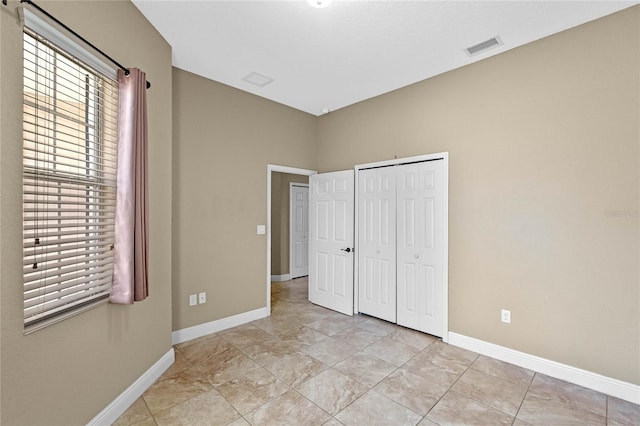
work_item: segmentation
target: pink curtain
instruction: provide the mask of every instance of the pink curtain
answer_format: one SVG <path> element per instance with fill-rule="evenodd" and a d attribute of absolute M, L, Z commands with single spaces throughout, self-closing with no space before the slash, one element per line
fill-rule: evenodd
<path fill-rule="evenodd" d="M 138 69 L 132 68 L 127 76 L 122 70 L 118 70 L 119 92 L 119 127 L 115 232 L 113 283 L 110 302 L 120 304 L 131 304 L 145 299 L 148 295 L 148 194 L 147 171 L 147 119 L 146 96 L 146 74 Z"/>

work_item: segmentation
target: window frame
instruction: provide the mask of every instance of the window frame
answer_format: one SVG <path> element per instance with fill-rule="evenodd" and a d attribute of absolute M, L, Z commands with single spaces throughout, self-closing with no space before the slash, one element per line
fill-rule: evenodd
<path fill-rule="evenodd" d="M 86 91 L 83 95 L 84 103 L 77 111 L 84 112 L 84 117 L 69 115 L 55 102 L 50 103 L 47 97 L 43 104 L 34 96 L 35 101 L 28 102 L 26 76 L 23 85 L 23 265 L 23 291 L 25 295 L 24 334 L 31 333 L 107 302 L 111 287 L 113 268 L 113 241 L 106 252 L 103 246 L 115 229 L 115 210 L 118 116 L 118 86 L 116 69 L 102 61 L 50 24 L 27 9 L 23 9 L 25 20 L 23 43 L 24 52 L 28 36 L 55 52 L 52 57 L 69 61 L 86 75 Z M 83 136 L 76 128 L 77 135 L 66 135 L 58 139 L 58 133 L 44 135 L 45 143 L 39 143 L 40 127 L 32 122 L 34 141 L 27 142 L 27 118 L 30 107 L 33 114 L 30 118 L 37 122 L 41 114 L 47 115 L 47 127 L 65 120 L 71 124 L 68 133 L 73 133 L 75 126 L 85 131 Z M 69 227 L 49 225 L 44 229 L 59 229 L 54 234 L 59 239 L 46 241 L 42 246 L 36 230 L 31 232 L 24 227 L 29 222 L 35 230 L 41 225 L 37 214 L 50 214 L 44 222 L 64 223 L 73 214 L 79 213 L 77 222 L 67 222 Z M 54 309 L 45 309 L 46 314 L 27 317 L 27 288 L 39 288 L 42 295 L 35 297 L 45 301 L 50 294 Z M 40 279 L 26 279 L 35 276 L 26 263 L 28 253 L 36 254 L 39 249 L 44 253 L 57 253 L 48 260 L 50 267 L 44 266 L 44 283 L 37 287 Z M 89 257 L 76 248 L 65 248 L 82 240 L 88 245 L 102 244 L 100 258 Z M 109 173 L 105 171 L 106 163 L 101 130 L 106 122 L 110 127 Z M 73 140 L 66 144 L 84 148 L 84 152 L 56 151 L 56 144 L 65 144 L 64 138 Z M 106 120 L 102 87 L 107 80 L 110 111 L 110 119 Z M 54 80 L 60 71 L 56 61 L 50 74 Z M 37 189 L 30 195 L 24 188 L 47 188 L 39 195 Z M 44 303 L 29 302 L 31 311 Z M 61 89 L 54 82 L 53 93 L 55 98 Z M 46 213 L 38 213 L 38 207 L 49 206 Z M 71 302 L 68 306 L 61 302 L 70 294 Z M 26 157 L 28 152 L 36 153 L 31 161 Z M 54 197 L 56 184 L 59 192 L 58 202 Z M 27 73 L 26 61 L 23 57 L 23 73 Z M 112 211 L 114 216 L 111 222 L 105 219 Z M 69 204 L 76 205 L 78 210 L 69 210 Z M 89 289 L 88 297 L 78 296 Z M 53 279 L 47 283 L 48 273 L 52 273 Z M 95 256 L 97 251 L 92 249 L 89 256 Z M 102 274 L 96 278 L 93 271 L 98 271 Z M 51 290 L 58 284 L 61 290 Z M 40 152 L 39 144 L 46 148 Z M 34 259 L 34 270 L 38 266 Z M 58 273 L 45 272 L 49 269 Z M 73 94 L 81 93 L 79 88 Z M 39 91 L 36 84 L 35 93 Z"/>

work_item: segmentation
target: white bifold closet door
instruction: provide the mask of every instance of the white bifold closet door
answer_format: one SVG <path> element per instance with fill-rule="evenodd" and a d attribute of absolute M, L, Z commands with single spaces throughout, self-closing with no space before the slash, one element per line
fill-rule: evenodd
<path fill-rule="evenodd" d="M 359 288 L 358 300 L 360 312 L 392 322 L 396 322 L 396 190 L 395 167 L 383 167 L 374 169 L 360 170 L 358 178 L 358 192 L 359 196 L 358 215 L 359 237 L 358 241 L 359 259 L 358 266 Z"/>
<path fill-rule="evenodd" d="M 438 160 L 400 166 L 397 170 L 397 324 L 442 337 L 444 333 L 445 273 L 445 255 L 444 246 L 445 238 L 444 195 L 444 161 Z"/>
<path fill-rule="evenodd" d="M 358 274 L 359 292 L 358 297 L 359 311 L 366 314 L 441 337 L 444 333 L 445 273 L 445 219 L 444 192 L 445 188 L 444 161 L 436 160 L 409 164 L 360 170 L 358 176 Z"/>

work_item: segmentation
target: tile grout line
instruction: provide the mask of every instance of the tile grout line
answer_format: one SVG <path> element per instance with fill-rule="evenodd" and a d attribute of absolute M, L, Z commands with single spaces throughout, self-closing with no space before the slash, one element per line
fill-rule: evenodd
<path fill-rule="evenodd" d="M 145 405 L 146 408 L 155 424 L 157 425 L 157 422 L 154 415 L 151 411 L 146 401 L 143 396 L 142 394 L 140 397 Z"/>
<path fill-rule="evenodd" d="M 238 413 L 240 417 L 230 422 L 231 424 L 241 418 L 244 418 L 242 414 L 228 399 L 217 390 L 215 385 L 207 378 L 204 379 L 211 385 L 212 390 L 213 390 Z M 187 362 L 201 375 L 206 374 L 203 370 L 193 363 L 181 352 L 181 353 Z M 217 336 L 234 348 L 240 351 L 235 345 L 227 340 L 222 336 L 217 333 L 211 333 Z M 193 397 L 188 400 L 190 400 L 204 393 L 211 391 L 209 390 Z M 212 355 L 210 352 L 206 358 Z M 237 377 L 243 376 L 244 374 L 243 374 Z M 250 372 L 246 372 L 248 373 L 244 373 L 247 374 Z"/>
<path fill-rule="evenodd" d="M 452 389 L 452 388 L 460 379 L 471 367 L 472 364 L 478 359 L 480 355 L 478 353 L 476 357 L 469 365 L 458 377 L 447 389 L 442 395 L 433 405 L 425 415 L 424 414 L 423 420 L 427 418 L 428 415 L 433 409 Z M 429 419 L 427 420 L 431 421 L 433 420 Z M 443 344 L 448 344 L 443 342 Z"/>
<path fill-rule="evenodd" d="M 444 344 L 447 344 L 443 342 L 441 338 L 439 338 L 432 341 L 426 346 L 408 359 L 402 364 L 396 368 L 393 372 L 386 376 L 385 379 L 394 372 L 398 370 L 415 358 L 429 348 L 435 343 L 439 341 Z M 450 389 L 453 384 L 443 393 L 443 395 L 439 398 L 437 400 L 427 412 L 424 416 L 421 417 L 421 419 L 418 423 L 422 422 L 433 408 L 447 393 Z M 397 403 L 402 406 L 410 410 L 415 413 L 410 407 L 406 407 L 405 405 L 398 402 L 392 400 L 392 401 Z M 377 392 L 372 388 L 371 390 L 386 398 L 391 400 L 391 399 Z M 379 340 L 376 342 L 368 346 L 372 346 L 374 344 L 379 342 L 380 340 L 384 339 L 384 337 Z M 441 386 L 442 386 L 442 384 L 435 382 L 433 383 L 435 383 Z M 409 374 L 414 374 L 410 372 L 409 372 Z M 464 374 L 465 370 L 461 375 Z M 379 384 L 382 380 L 378 382 Z M 419 376 L 417 377 L 421 377 L 423 376 Z M 430 418 L 429 421 L 431 421 Z M 409 346 L 411 345 L 406 345 Z"/>
<path fill-rule="evenodd" d="M 372 391 L 390 400 L 411 411 L 418 415 L 412 408 L 408 407 L 402 403 L 394 400 L 378 392 L 374 388 L 386 379 L 401 368 L 410 361 L 428 348 L 438 340 L 433 340 L 426 346 L 408 359 L 402 364 L 398 366 L 390 373 L 374 385 L 368 392 Z M 420 420 L 417 424 L 421 423 L 426 417 L 428 413 L 422 416 Z M 377 357 L 377 356 L 372 354 L 372 356 Z M 366 347 L 370 346 L 376 343 L 374 343 Z M 410 375 L 414 373 L 409 372 Z M 406 345 L 409 346 L 411 345 Z M 417 376 L 420 377 L 422 376 Z"/>
<path fill-rule="evenodd" d="M 212 390 L 216 390 L 213 385 L 207 378 L 207 382 L 211 387 L 211 389 L 200 393 L 189 398 L 176 404 L 170 406 L 161 410 L 154 414 L 144 397 L 144 392 L 141 396 L 142 399 L 150 413 L 155 424 L 158 425 L 158 422 L 156 418 L 156 414 L 159 414 L 172 408 L 192 400 L 192 399 Z M 186 367 L 175 373 L 177 374 L 190 368 L 194 368 L 198 373 L 202 373 L 191 361 L 184 357 L 190 367 Z M 163 378 L 161 377 L 154 382 L 154 384 L 159 383 L 168 379 L 169 378 Z M 174 347 L 174 351 L 178 349 Z M 179 351 L 181 355 L 183 354 Z"/>
<path fill-rule="evenodd" d="M 377 336 L 379 337 L 376 341 L 365 346 L 357 352 L 340 361 L 333 365 L 329 366 L 329 369 L 333 369 L 338 364 L 360 353 L 372 356 L 384 362 L 386 362 L 396 367 L 390 373 L 370 387 L 358 380 L 336 369 L 334 370 L 344 375 L 368 388 L 367 391 L 351 402 L 330 418 L 340 421 L 334 417 L 345 410 L 357 401 L 364 397 L 368 392 L 374 392 L 384 398 L 405 408 L 418 415 L 420 415 L 410 408 L 374 390 L 375 387 L 408 362 L 431 345 L 435 340 L 431 342 L 421 350 L 420 350 L 401 365 L 397 366 L 375 355 L 365 352 L 365 349 L 370 347 L 378 343 L 388 337 L 391 333 L 384 336 Z M 348 328 L 359 328 L 358 325 Z M 406 345 L 412 347 L 414 346 L 408 345 Z"/>
<path fill-rule="evenodd" d="M 535 378 L 538 373 L 534 371 L 530 381 L 527 387 L 527 389 L 518 407 L 518 409 L 515 414 L 513 424 L 517 419 L 518 421 L 518 416 L 526 398 L 529 392 Z"/>
<path fill-rule="evenodd" d="M 528 391 L 532 383 L 535 376 L 535 371 L 534 374 L 531 378 L 527 386 L 527 390 L 519 404 L 515 414 L 508 413 L 501 409 L 482 402 L 475 399 L 470 395 L 461 394 L 485 406 L 498 411 L 507 415 L 513 418 L 512 424 L 514 423 Z M 484 374 L 495 379 L 512 385 L 517 383 L 511 381 L 482 371 L 473 369 L 472 367 L 475 362 L 483 355 L 479 355 L 469 367 L 465 372 L 465 374 L 468 370 L 472 370 L 478 373 Z M 463 376 L 461 375 L 459 379 Z"/>
<path fill-rule="evenodd" d="M 279 381 L 283 383 L 287 386 L 288 390 L 282 394 L 275 397 L 269 400 L 252 410 L 247 414 L 258 410 L 265 405 L 281 396 L 290 391 L 294 392 L 304 399 L 320 409 L 320 410 L 328 415 L 331 420 L 334 416 L 327 412 L 312 401 L 307 398 L 303 395 L 296 389 L 277 375 L 271 372 L 264 366 L 259 366 L 277 379 Z M 248 357 L 257 363 L 257 361 L 250 355 L 245 352 L 241 349 L 236 346 L 231 342 L 225 339 L 229 343 L 244 354 L 244 355 Z M 308 329 L 316 332 L 325 336 L 321 341 L 325 340 L 326 338 L 330 337 L 314 329 L 303 324 L 302 328 L 308 328 Z M 258 327 L 253 326 L 272 336 L 280 341 L 286 344 L 290 344 L 280 339 L 277 335 L 269 333 L 265 330 L 263 330 Z M 296 349 L 296 353 L 303 354 L 301 355 L 311 356 L 294 347 Z M 240 413 L 241 417 L 246 421 L 250 423 L 245 417 L 245 416 Z M 330 365 L 329 368 L 333 368 Z M 233 406 L 228 400 L 228 402 Z M 315 359 L 317 358 L 311 357 Z M 321 362 L 323 361 L 317 360 Z M 242 377 L 242 375 L 238 377 Z"/>

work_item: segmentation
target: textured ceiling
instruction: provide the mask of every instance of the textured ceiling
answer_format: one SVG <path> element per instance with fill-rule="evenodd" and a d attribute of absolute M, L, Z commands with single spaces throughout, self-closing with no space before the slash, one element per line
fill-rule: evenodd
<path fill-rule="evenodd" d="M 327 109 L 332 111 L 468 64 L 632 6 L 640 1 L 335 1 L 323 9 L 312 8 L 304 1 L 200 1 L 178 0 L 133 0 L 135 4 L 172 46 L 174 66 L 315 115 L 321 115 Z M 503 45 L 472 57 L 463 50 L 497 35 L 503 40 Z M 253 71 L 275 80 L 261 88 L 242 79 Z M 588 49 L 587 45 L 575 49 Z"/>

